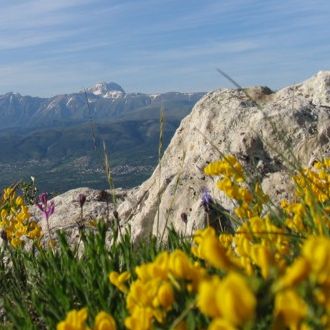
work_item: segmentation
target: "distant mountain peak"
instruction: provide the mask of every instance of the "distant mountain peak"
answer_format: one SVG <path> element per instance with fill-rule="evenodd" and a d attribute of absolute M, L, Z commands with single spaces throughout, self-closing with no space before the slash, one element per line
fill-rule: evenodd
<path fill-rule="evenodd" d="M 23 96 L 19 93 L 15 92 L 9 92 L 3 95 L 6 96 L 15 96 L 19 97 Z"/>
<path fill-rule="evenodd" d="M 88 89 L 88 91 L 95 95 L 99 96 L 108 97 L 113 97 L 114 95 L 125 94 L 125 92 L 122 87 L 118 84 L 114 82 L 101 82 L 99 83 L 98 83 L 94 86 Z"/>

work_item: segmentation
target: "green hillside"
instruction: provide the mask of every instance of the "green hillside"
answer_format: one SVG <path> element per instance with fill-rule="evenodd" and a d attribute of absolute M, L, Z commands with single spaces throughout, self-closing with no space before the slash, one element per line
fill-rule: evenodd
<path fill-rule="evenodd" d="M 27 180 L 31 175 L 36 177 L 39 186 L 41 190 L 60 192 L 79 186 L 88 186 L 94 188 L 107 188 L 107 183 L 103 169 L 103 140 L 107 145 L 114 177 L 115 185 L 119 187 L 130 187 L 140 184 L 150 175 L 157 162 L 159 139 L 159 118 L 142 120 L 125 120 L 107 123 L 84 124 L 73 127 L 46 129 L 37 129 L 29 132 L 10 130 L 0 132 L 0 169 L 1 173 L 0 182 L 1 188 L 22 178 Z M 164 132 L 164 147 L 166 147 L 179 124 L 179 120 L 173 119 L 166 120 Z"/>

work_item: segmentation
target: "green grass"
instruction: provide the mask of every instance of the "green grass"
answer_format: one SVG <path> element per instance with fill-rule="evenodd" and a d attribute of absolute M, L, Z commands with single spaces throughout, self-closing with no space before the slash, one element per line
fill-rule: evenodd
<path fill-rule="evenodd" d="M 159 244 L 154 237 L 137 245 L 133 245 L 129 231 L 124 232 L 122 241 L 117 240 L 118 235 L 114 227 L 108 228 L 104 223 L 100 223 L 96 230 L 86 229 L 80 234 L 84 248 L 82 255 L 78 257 L 78 245 L 70 246 L 64 233 L 58 233 L 58 247 L 54 253 L 51 248 L 41 249 L 33 248 L 30 252 L 9 247 L 0 250 L 0 305 L 3 309 L 0 318 L 0 329 L 54 329 L 59 321 L 63 319 L 69 310 L 75 308 L 88 307 L 91 321 L 100 309 L 110 312 L 118 320 L 122 320 L 127 316 L 124 308 L 125 302 L 123 295 L 110 284 L 108 277 L 109 272 L 114 271 L 134 270 L 136 266 L 153 260 L 160 251 L 179 248 L 189 253 L 190 242 L 171 230 L 166 244 Z M 108 237 L 109 233 L 113 238 L 111 245 Z M 124 329 L 120 325 L 118 329 Z"/>

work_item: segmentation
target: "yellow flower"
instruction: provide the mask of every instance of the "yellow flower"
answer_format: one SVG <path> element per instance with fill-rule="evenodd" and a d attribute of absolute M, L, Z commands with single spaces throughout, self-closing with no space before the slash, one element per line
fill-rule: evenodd
<path fill-rule="evenodd" d="M 217 304 L 222 313 L 222 317 L 228 321 L 235 326 L 240 326 L 253 319 L 254 317 L 256 303 L 256 299 L 253 293 L 247 284 L 242 276 L 236 273 L 231 272 L 222 282 L 220 286 L 220 289 L 217 295 Z"/>
<path fill-rule="evenodd" d="M 252 254 L 251 255 L 253 261 L 260 267 L 263 278 L 267 278 L 269 276 L 271 267 L 274 262 L 274 259 L 272 254 L 267 246 L 257 245 L 255 245 L 251 250 Z"/>
<path fill-rule="evenodd" d="M 134 310 L 133 314 L 125 319 L 125 325 L 128 329 L 133 330 L 147 330 L 152 329 L 152 323 L 153 313 L 151 309 L 150 308 L 146 308 L 136 307 Z"/>
<path fill-rule="evenodd" d="M 201 282 L 199 286 L 197 298 L 197 303 L 198 307 L 204 315 L 210 316 L 214 318 L 221 316 L 221 312 L 216 302 L 216 294 L 220 294 L 219 289 L 221 281 L 219 277 L 213 276 L 212 278 Z"/>
<path fill-rule="evenodd" d="M 22 245 L 22 241 L 18 238 L 14 237 L 13 236 L 10 240 L 11 245 L 15 248 L 20 247 Z"/>
<path fill-rule="evenodd" d="M 234 199 L 238 199 L 239 193 L 238 189 L 239 189 L 238 185 L 235 184 L 230 178 L 226 177 L 224 177 L 217 182 L 217 185 L 218 189 L 224 191 L 228 197 Z"/>
<path fill-rule="evenodd" d="M 226 253 L 226 249 L 222 246 L 218 238 L 214 235 L 211 235 L 205 239 L 202 246 L 202 249 L 205 260 L 206 260 L 213 266 L 219 269 L 223 269 L 225 270 L 230 268 L 232 264 L 229 258 Z"/>
<path fill-rule="evenodd" d="M 18 207 L 23 205 L 24 203 L 23 198 L 20 196 L 19 195 L 16 199 L 15 204 L 16 202 L 16 206 L 18 206 Z"/>
<path fill-rule="evenodd" d="M 169 265 L 170 255 L 168 252 L 164 251 L 157 256 L 153 263 L 149 264 L 150 274 L 151 278 L 153 278 L 157 277 L 165 280 L 168 276 Z"/>
<path fill-rule="evenodd" d="M 231 323 L 224 319 L 218 318 L 212 321 L 208 328 L 208 330 L 236 330 L 238 329 L 231 324 Z"/>
<path fill-rule="evenodd" d="M 287 269 L 284 275 L 275 285 L 277 289 L 287 288 L 293 286 L 294 286 L 305 280 L 308 276 L 310 271 L 310 266 L 309 262 L 305 260 L 306 259 L 300 257 L 295 260 L 293 264 L 289 267 Z"/>
<path fill-rule="evenodd" d="M 269 197 L 262 190 L 261 184 L 257 182 L 250 186 L 247 184 L 242 166 L 233 155 L 226 155 L 224 159 L 213 162 L 204 168 L 204 173 L 208 175 L 216 175 L 220 177 L 217 183 L 217 187 L 222 191 L 230 198 L 236 201 L 237 205 L 234 209 L 234 213 L 241 219 L 248 219 L 254 216 L 262 214 L 263 204 L 269 201 Z"/>
<path fill-rule="evenodd" d="M 13 198 L 14 189 L 9 187 L 10 188 L 5 188 L 3 192 L 3 198 L 4 200 L 8 200 Z"/>
<path fill-rule="evenodd" d="M 231 247 L 233 236 L 232 234 L 222 233 L 219 237 L 219 239 L 221 243 L 225 248 L 229 249 Z"/>
<path fill-rule="evenodd" d="M 191 275 L 192 267 L 193 267 L 188 257 L 183 251 L 179 250 L 175 250 L 170 256 L 169 261 L 169 269 L 174 276 L 180 278 L 189 278 Z"/>
<path fill-rule="evenodd" d="M 233 326 L 240 326 L 253 319 L 255 311 L 256 301 L 253 293 L 246 283 L 243 277 L 236 273 L 232 272 L 221 281 L 218 277 L 214 276 L 210 280 L 206 280 L 201 283 L 198 291 L 197 304 L 202 313 L 203 313 L 214 318 L 219 318 L 223 319 Z"/>
<path fill-rule="evenodd" d="M 137 267 L 136 267 L 135 271 L 138 276 L 138 278 L 142 280 L 143 281 L 147 281 L 152 279 L 156 277 L 166 280 L 168 276 L 168 275 L 169 253 L 165 251 L 165 252 L 160 253 L 152 263 L 144 264 Z"/>
<path fill-rule="evenodd" d="M 27 234 L 28 237 L 32 239 L 36 239 L 41 237 L 42 234 L 41 229 L 41 228 L 35 221 L 31 221 L 29 224 L 29 230 Z"/>
<path fill-rule="evenodd" d="M 308 308 L 306 304 L 297 294 L 294 290 L 288 289 L 290 290 L 281 291 L 275 295 L 275 303 L 274 312 L 276 317 L 282 320 L 287 327 L 291 330 L 301 329 L 299 327 L 306 316 L 308 312 Z"/>
<path fill-rule="evenodd" d="M 87 319 L 88 315 L 88 311 L 87 308 L 82 308 L 81 310 L 77 311 L 78 310 L 73 310 L 69 312 L 68 313 L 65 320 L 60 322 L 57 326 L 57 330 L 89 330 L 89 326 L 88 328 L 85 323 Z"/>
<path fill-rule="evenodd" d="M 329 159 L 317 163 L 310 169 L 303 169 L 299 174 L 294 177 L 294 179 L 296 186 L 296 194 L 309 206 L 313 208 L 316 201 L 323 203 L 330 200 L 330 182 L 329 163 Z"/>
<path fill-rule="evenodd" d="M 118 288 L 121 292 L 126 293 L 128 292 L 128 288 L 126 284 L 124 283 L 127 282 L 130 278 L 130 273 L 126 271 L 120 274 L 114 271 L 109 274 L 109 278 L 110 282 Z"/>
<path fill-rule="evenodd" d="M 1 219 L 5 219 L 7 217 L 8 213 L 6 210 L 7 209 L 2 209 L 0 213 L 0 217 Z"/>
<path fill-rule="evenodd" d="M 240 163 L 239 163 L 234 155 L 226 155 L 223 160 L 219 160 L 211 163 L 204 168 L 204 173 L 207 175 L 214 175 L 212 176 L 218 175 L 233 176 L 238 180 L 244 180 L 244 174 L 243 169 Z"/>
<path fill-rule="evenodd" d="M 216 161 L 215 161 L 207 165 L 204 169 L 204 173 L 207 175 L 218 175 L 222 173 L 223 169 L 223 162 L 220 160 Z"/>
<path fill-rule="evenodd" d="M 2 209 L 0 213 L 0 227 L 4 230 L 8 240 L 10 244 L 14 247 L 20 247 L 23 243 L 22 237 L 25 236 L 32 239 L 37 239 L 42 236 L 41 227 L 35 222 L 30 220 L 31 216 L 29 213 L 28 207 L 24 204 L 23 198 L 17 195 L 15 191 L 11 188 L 4 189 L 3 198 L 6 201 L 7 205 L 6 204 L 7 209 Z"/>
<path fill-rule="evenodd" d="M 166 309 L 169 309 L 172 305 L 174 301 L 174 294 L 172 286 L 167 282 L 163 282 L 165 283 L 162 283 L 158 291 L 158 293 L 157 297 L 160 305 Z"/>
<path fill-rule="evenodd" d="M 302 254 L 305 259 L 311 264 L 312 272 L 317 282 L 321 284 L 326 284 L 330 285 L 330 239 L 326 237 L 310 237 L 304 244 L 302 250 Z"/>
<path fill-rule="evenodd" d="M 250 191 L 246 188 L 244 187 L 240 187 L 239 190 L 239 196 L 242 201 L 248 204 L 249 203 L 252 201 L 253 197 L 253 196 Z"/>
<path fill-rule="evenodd" d="M 194 254 L 210 263 L 213 266 L 220 269 L 226 270 L 230 269 L 235 268 L 234 263 L 230 259 L 226 252 L 226 248 L 222 246 L 218 237 L 216 236 L 215 231 L 212 227 L 209 227 L 203 231 L 198 232 L 193 241 L 197 242 L 198 246 L 194 249 L 192 251 Z"/>
<path fill-rule="evenodd" d="M 103 311 L 102 311 L 98 313 L 95 319 L 95 325 L 93 329 L 94 330 L 116 330 L 116 325 L 115 321 L 112 316 Z"/>
<path fill-rule="evenodd" d="M 260 182 L 257 182 L 255 185 L 254 189 L 255 197 L 257 197 L 257 199 L 258 203 L 263 204 L 269 201 L 269 196 L 263 192 Z"/>

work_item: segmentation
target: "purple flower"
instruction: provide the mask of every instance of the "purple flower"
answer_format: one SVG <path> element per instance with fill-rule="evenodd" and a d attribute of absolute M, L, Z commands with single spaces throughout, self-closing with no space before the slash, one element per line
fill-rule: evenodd
<path fill-rule="evenodd" d="M 202 190 L 202 199 L 201 206 L 206 210 L 204 211 L 209 212 L 211 207 L 212 207 L 213 201 L 213 199 L 208 189 L 204 187 Z"/>
<path fill-rule="evenodd" d="M 38 200 L 36 204 L 39 209 L 41 210 L 45 217 L 48 223 L 48 221 L 49 217 L 54 213 L 55 207 L 54 201 L 49 202 L 48 199 L 48 195 L 45 191 L 45 193 L 43 193 L 38 196 Z"/>

